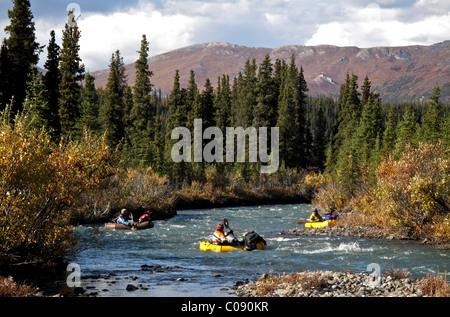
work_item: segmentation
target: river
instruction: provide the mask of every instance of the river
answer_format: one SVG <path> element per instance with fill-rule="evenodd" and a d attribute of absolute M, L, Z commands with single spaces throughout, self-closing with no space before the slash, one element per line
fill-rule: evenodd
<path fill-rule="evenodd" d="M 290 205 L 270 205 L 192 210 L 179 210 L 177 216 L 167 220 L 156 221 L 153 229 L 137 231 L 105 230 L 103 226 L 80 226 L 75 229 L 80 236 L 88 236 L 93 229 L 97 231 L 98 238 L 94 241 L 88 242 L 84 249 L 69 260 L 80 266 L 82 287 L 95 292 L 97 296 L 170 297 L 221 297 L 234 296 L 232 288 L 238 281 L 255 278 L 266 272 L 287 273 L 308 270 L 353 271 L 357 272 L 366 271 L 369 264 L 374 263 L 378 264 L 382 271 L 393 268 L 406 269 L 412 273 L 412 278 L 421 278 L 428 274 L 447 271 L 450 263 L 450 251 L 439 250 L 413 242 L 401 241 L 390 241 L 344 237 L 291 236 L 277 234 L 298 226 L 295 222 L 308 219 L 311 207 L 305 204 L 292 204 Z M 237 237 L 246 231 L 254 230 L 267 241 L 267 250 L 244 251 L 236 250 L 225 253 L 199 251 L 199 242 L 209 238 L 218 222 L 228 219 L 230 227 Z M 142 266 L 163 266 L 157 270 L 143 270 Z M 138 287 L 133 291 L 125 290 L 128 283 Z"/>

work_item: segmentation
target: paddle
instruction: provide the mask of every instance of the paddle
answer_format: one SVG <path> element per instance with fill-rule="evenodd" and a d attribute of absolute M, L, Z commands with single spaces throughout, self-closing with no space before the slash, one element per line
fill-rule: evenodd
<path fill-rule="evenodd" d="M 229 224 L 227 219 L 225 218 L 223 222 L 225 226 L 225 228 L 227 228 L 230 232 L 230 233 L 233 237 L 236 241 L 237 240 L 233 232 L 229 227 Z"/>

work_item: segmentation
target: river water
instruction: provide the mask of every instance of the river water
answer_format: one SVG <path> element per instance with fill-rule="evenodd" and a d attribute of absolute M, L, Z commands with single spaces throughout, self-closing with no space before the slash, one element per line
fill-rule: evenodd
<path fill-rule="evenodd" d="M 395 268 L 406 269 L 412 273 L 412 278 L 421 278 L 430 273 L 444 272 L 449 269 L 450 259 L 450 251 L 443 251 L 415 243 L 403 241 L 390 241 L 343 237 L 292 236 L 278 234 L 298 226 L 295 222 L 306 220 L 310 214 L 311 206 L 304 204 L 270 205 L 192 210 L 179 210 L 177 216 L 167 220 L 156 221 L 153 229 L 137 231 L 105 230 L 103 226 L 80 226 L 75 229 L 82 236 L 88 236 L 94 228 L 99 235 L 95 241 L 88 242 L 84 250 L 80 251 L 70 260 L 80 266 L 82 287 L 96 291 L 97 296 L 205 297 L 218 296 L 234 296 L 232 288 L 238 281 L 255 278 L 266 272 L 287 273 L 308 270 L 352 271 L 357 272 L 368 271 L 368 264 L 375 263 L 379 265 L 382 273 L 387 269 Z M 267 241 L 267 250 L 244 251 L 236 250 L 225 253 L 207 251 L 203 252 L 199 250 L 200 242 L 209 238 L 219 222 L 228 219 L 230 227 L 238 238 L 243 232 L 254 230 Z M 159 265 L 163 268 L 156 270 L 142 270 L 142 265 L 153 266 Z M 126 291 L 127 284 L 135 285 L 139 288 L 134 291 Z"/>

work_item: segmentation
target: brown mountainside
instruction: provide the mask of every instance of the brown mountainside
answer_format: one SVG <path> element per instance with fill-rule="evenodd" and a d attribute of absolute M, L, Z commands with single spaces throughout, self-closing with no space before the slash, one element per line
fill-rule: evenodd
<path fill-rule="evenodd" d="M 370 48 L 340 47 L 327 45 L 311 46 L 290 45 L 273 49 L 265 48 L 246 47 L 227 43 L 210 43 L 198 44 L 175 50 L 149 58 L 150 67 L 154 74 L 151 80 L 156 89 L 161 88 L 164 94 L 169 94 L 172 88 L 175 69 L 179 70 L 181 83 L 184 88 L 189 80 L 190 70 L 194 70 L 197 84 L 202 90 L 206 78 L 210 79 L 215 86 L 218 75 L 227 74 L 232 78 L 242 71 L 247 59 L 255 58 L 258 65 L 269 53 L 273 63 L 277 58 L 289 61 L 293 53 L 298 65 L 303 67 L 305 78 L 308 83 L 309 95 L 321 95 L 337 97 L 341 83 L 345 80 L 347 72 L 358 75 L 361 86 L 364 78 L 367 74 L 372 83 L 372 91 L 380 93 L 384 102 L 416 101 L 426 100 L 437 83 L 441 88 L 441 102 L 450 103 L 450 40 L 429 46 L 377 47 Z M 96 77 L 96 87 L 105 87 L 108 75 L 108 70 L 102 70 L 91 73 Z M 134 64 L 127 64 L 126 69 L 128 83 L 133 86 L 135 78 L 135 71 Z"/>

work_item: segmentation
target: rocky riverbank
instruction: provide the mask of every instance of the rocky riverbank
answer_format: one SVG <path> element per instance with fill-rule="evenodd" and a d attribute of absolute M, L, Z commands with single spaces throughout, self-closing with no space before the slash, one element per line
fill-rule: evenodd
<path fill-rule="evenodd" d="M 414 241 L 432 246 L 438 249 L 446 250 L 450 248 L 450 243 L 446 241 L 444 242 L 437 242 L 426 239 L 422 240 L 415 236 L 401 231 L 394 233 L 372 226 L 343 226 L 338 223 L 336 226 L 317 229 L 311 228 L 306 228 L 302 226 L 288 230 L 289 231 L 278 232 L 278 234 L 283 235 L 308 236 L 333 236 L 352 237 L 372 239 L 395 240 L 407 240 Z"/>
<path fill-rule="evenodd" d="M 359 297 L 411 297 L 434 296 L 450 296 L 450 286 L 445 278 L 441 276 L 434 277 L 430 276 L 421 280 L 408 278 L 409 273 L 404 271 L 400 272 L 396 270 L 376 278 L 371 274 L 367 272 L 356 273 L 324 271 L 295 273 L 274 275 L 270 274 L 264 274 L 258 279 L 238 286 L 234 294 L 240 297 Z M 302 226 L 278 233 L 280 235 L 311 236 L 336 236 L 391 240 L 406 240 L 419 241 L 416 237 L 402 233 L 391 233 L 372 226 L 344 226 L 339 225 L 317 229 L 306 228 Z M 441 249 L 449 249 L 450 245 L 446 243 L 438 244 L 425 240 L 420 243 L 429 244 Z"/>
<path fill-rule="evenodd" d="M 350 297 L 423 297 L 422 287 L 423 283 L 418 280 L 414 280 L 407 277 L 401 278 L 396 278 L 391 276 L 375 278 L 367 272 L 357 273 L 334 272 L 328 271 L 318 271 L 316 272 L 306 272 L 287 274 L 275 276 L 270 274 L 264 274 L 257 280 L 246 283 L 237 287 L 235 294 L 240 297 Z"/>
<path fill-rule="evenodd" d="M 145 265 L 141 265 L 141 270 L 136 272 L 136 275 L 119 274 L 113 273 L 81 276 L 81 285 L 76 287 L 68 287 L 66 281 L 62 280 L 46 285 L 42 289 L 38 289 L 29 295 L 35 297 L 89 297 L 108 296 L 108 294 L 120 291 L 125 291 L 131 294 L 136 291 L 140 291 L 141 295 L 153 288 L 152 283 L 148 283 L 148 279 L 142 279 L 142 275 L 163 274 L 167 275 L 164 279 L 171 280 L 175 283 L 188 281 L 190 279 L 186 275 L 186 271 L 192 271 L 192 269 L 178 266 L 152 265 Z"/>

